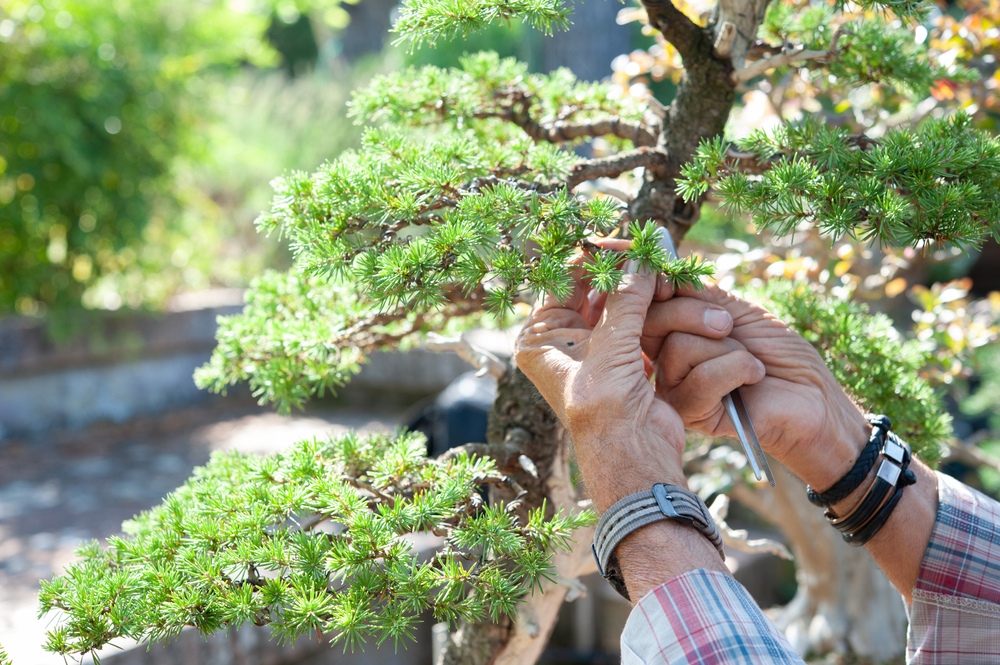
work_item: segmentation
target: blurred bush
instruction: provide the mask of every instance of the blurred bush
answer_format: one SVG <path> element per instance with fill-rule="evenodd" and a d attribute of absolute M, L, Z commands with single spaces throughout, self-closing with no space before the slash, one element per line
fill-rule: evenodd
<path fill-rule="evenodd" d="M 242 2 L 219 0 L 42 0 L 0 0 L 0 316 L 15 313 L 32 316 L 78 308 L 156 307 L 180 288 L 204 288 L 210 284 L 239 285 L 276 257 L 274 246 L 259 247 L 250 220 L 268 203 L 270 178 L 287 168 L 312 169 L 350 143 L 353 129 L 343 118 L 347 92 L 357 83 L 350 74 L 335 82 L 311 75 L 290 81 L 273 69 L 281 58 L 267 43 L 266 30 L 284 15 L 310 10 L 322 19 L 339 17 L 338 0 Z"/>
<path fill-rule="evenodd" d="M 177 156 L 172 167 L 172 184 L 176 200 L 173 217 L 155 216 L 143 232 L 143 251 L 137 264 L 130 270 L 109 273 L 97 280 L 83 298 L 86 305 L 100 307 L 121 297 L 130 304 L 155 305 L 178 291 L 198 290 L 214 286 L 242 287 L 268 267 L 287 268 L 291 262 L 286 249 L 275 239 L 257 234 L 253 222 L 258 214 L 269 207 L 273 191 L 269 183 L 277 175 L 290 170 L 313 170 L 324 161 L 357 144 L 361 133 L 346 117 L 345 105 L 357 77 L 352 71 L 341 75 L 336 81 L 321 73 L 290 79 L 281 70 L 262 71 L 248 70 L 233 77 L 207 77 L 199 85 L 205 118 L 199 130 L 200 151 Z"/>
<path fill-rule="evenodd" d="M 30 314 L 79 302 L 87 288 L 103 275 L 126 272 L 141 262 L 146 223 L 173 216 L 178 207 L 169 176 L 175 154 L 197 155 L 202 148 L 196 140 L 200 106 L 189 91 L 207 71 L 240 62 L 271 64 L 274 55 L 258 38 L 270 21 L 266 15 L 229 10 L 228 3 L 175 0 L 171 2 L 137 2 L 97 0 L 49 0 L 44 3 L 0 1 L 0 34 L 4 56 L 0 79 L 0 172 L 0 312 Z"/>

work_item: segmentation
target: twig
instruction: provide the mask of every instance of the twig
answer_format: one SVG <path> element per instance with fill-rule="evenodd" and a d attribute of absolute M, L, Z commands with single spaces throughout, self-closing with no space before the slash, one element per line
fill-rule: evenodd
<path fill-rule="evenodd" d="M 803 47 L 799 47 L 789 50 L 783 50 L 780 54 L 758 60 L 742 68 L 733 71 L 731 78 L 734 84 L 744 83 L 771 69 L 796 63 L 811 61 L 825 61 L 839 56 L 841 52 L 838 46 L 839 39 L 844 34 L 850 33 L 846 30 L 838 29 L 831 41 L 829 49 L 823 50 L 808 50 Z"/>
<path fill-rule="evenodd" d="M 464 453 L 471 457 L 473 456 L 480 457 L 489 457 L 495 459 L 488 444 L 482 443 L 468 443 L 450 449 L 441 454 L 437 459 L 440 462 L 448 462 Z"/>
<path fill-rule="evenodd" d="M 608 157 L 588 160 L 575 165 L 571 174 L 567 181 L 567 185 L 571 189 L 583 182 L 603 177 L 613 178 L 638 167 L 646 167 L 659 176 L 671 175 L 676 169 L 665 150 L 658 148 L 639 148 L 634 150 L 616 154 Z"/>
<path fill-rule="evenodd" d="M 373 494 L 378 498 L 391 506 L 395 506 L 395 498 L 385 494 L 377 489 L 369 483 L 350 476 L 341 476 L 342 480 L 355 487 L 369 492 Z"/>
<path fill-rule="evenodd" d="M 506 372 L 507 366 L 495 356 L 487 351 L 470 343 L 463 337 L 447 338 L 435 333 L 430 333 L 424 347 L 429 350 L 437 352 L 444 352 L 453 351 L 462 359 L 474 367 L 477 371 L 477 376 L 483 376 L 488 374 L 496 379 L 502 378 Z"/>
<path fill-rule="evenodd" d="M 747 553 L 769 553 L 787 560 L 794 560 L 793 556 L 786 546 L 777 541 L 766 538 L 749 540 L 747 530 L 734 530 L 726 523 L 725 518 L 728 512 L 729 502 L 729 497 L 725 495 L 719 495 L 712 504 L 709 510 L 718 528 L 725 546 Z"/>

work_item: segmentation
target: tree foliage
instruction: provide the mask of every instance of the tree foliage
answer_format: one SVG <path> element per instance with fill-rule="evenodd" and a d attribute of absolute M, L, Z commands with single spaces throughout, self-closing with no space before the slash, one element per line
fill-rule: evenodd
<path fill-rule="evenodd" d="M 871 136 L 806 118 L 731 144 L 722 135 L 738 84 L 770 85 L 793 69 L 835 98 L 862 84 L 881 105 L 903 108 L 944 78 L 962 83 L 974 75 L 914 38 L 913 20 L 923 16 L 928 5 L 910 0 L 865 1 L 858 6 L 776 2 L 746 38 L 747 58 L 727 63 L 716 40 L 720 27 L 708 13 L 693 20 L 672 3 L 648 3 L 645 20 L 663 33 L 692 75 L 678 74 L 678 93 L 669 105 L 624 94 L 620 86 L 579 82 L 567 71 L 535 76 L 518 63 L 487 52 L 466 57 L 457 69 L 425 67 L 379 78 L 353 98 L 352 112 L 359 122 L 381 123 L 364 130 L 362 145 L 310 173 L 292 172 L 276 179 L 273 206 L 257 221 L 260 230 L 287 238 L 297 261 L 293 274 L 265 274 L 252 286 L 244 314 L 222 320 L 217 351 L 197 376 L 199 385 L 217 390 L 246 379 L 258 397 L 285 410 L 343 384 L 370 350 L 407 344 L 420 334 L 508 316 L 540 293 L 568 296 L 576 263 L 596 289 L 608 293 L 620 283 L 623 260 L 632 259 L 680 284 L 697 285 L 713 268 L 696 257 L 671 262 L 654 240 L 658 224 L 681 238 L 711 191 L 735 214 L 746 213 L 775 236 L 818 232 L 890 245 L 940 249 L 950 244 L 974 246 L 997 232 L 998 144 L 961 114 Z M 48 643 L 57 653 L 85 653 L 119 636 L 165 640 L 190 624 L 207 633 L 249 621 L 271 625 L 285 640 L 316 631 L 333 633 L 349 647 L 372 635 L 379 641 L 405 639 L 418 612 L 429 609 L 448 622 L 510 615 L 518 598 L 546 576 L 548 551 L 593 516 L 533 514 L 524 524 L 514 519 L 511 505 L 481 505 L 475 486 L 511 484 L 489 462 L 465 457 L 427 460 L 413 435 L 360 439 L 352 435 L 329 442 L 303 442 L 286 453 L 264 458 L 220 455 L 163 504 L 130 523 L 131 538 L 113 540 L 109 549 L 87 548 L 84 561 L 43 588 L 43 606 L 68 613 Z M 839 381 L 866 407 L 886 413 L 919 454 L 933 461 L 950 430 L 949 419 L 919 372 L 932 358 L 922 346 L 901 339 L 886 319 L 836 293 L 802 284 L 770 283 L 753 292 L 818 348 Z M 492 23 L 519 18 L 546 30 L 565 25 L 569 8 L 560 1 L 407 0 L 395 28 L 415 45 L 472 33 Z M 404 535 L 423 529 L 448 536 L 442 550 L 429 561 L 417 561 Z M 632 238 L 626 252 L 600 251 L 594 235 Z"/>
<path fill-rule="evenodd" d="M 959 114 L 947 119 L 929 120 L 915 130 L 895 129 L 879 140 L 849 133 L 844 128 L 830 127 L 815 119 L 783 127 L 774 132 L 758 131 L 739 143 L 735 154 L 721 138 L 702 144 L 693 162 L 685 167 L 680 190 L 688 199 L 695 199 L 713 185 L 725 209 L 750 215 L 761 229 L 772 228 L 780 235 L 790 234 L 803 222 L 835 237 L 857 232 L 862 239 L 883 245 L 922 247 L 928 240 L 942 247 L 953 243 L 978 246 L 988 237 L 1000 238 L 1000 142 L 985 132 L 971 130 L 971 117 Z"/>
<path fill-rule="evenodd" d="M 271 626 L 275 637 L 289 643 L 302 636 L 328 632 L 352 650 L 370 638 L 397 645 L 412 639 L 419 613 L 430 610 L 439 621 L 479 620 L 513 614 L 517 600 L 549 577 L 551 551 L 568 548 L 570 532 L 595 520 L 592 512 L 546 514 L 546 507 L 531 511 L 523 523 L 517 516 L 518 503 L 483 505 L 480 487 L 511 484 L 490 460 L 459 455 L 446 460 L 427 459 L 422 434 L 360 436 L 351 433 L 326 441 L 302 441 L 284 452 L 264 457 L 221 452 L 158 506 L 125 523 L 126 538 L 113 537 L 105 550 L 93 543 L 77 550 L 83 559 L 43 586 L 40 596 L 42 613 L 58 608 L 67 618 L 48 634 L 47 650 L 66 655 L 86 654 L 120 637 L 142 640 L 168 640 L 190 625 L 207 634 L 248 623 Z M 427 530 L 444 537 L 443 547 L 422 560 L 408 535 Z"/>

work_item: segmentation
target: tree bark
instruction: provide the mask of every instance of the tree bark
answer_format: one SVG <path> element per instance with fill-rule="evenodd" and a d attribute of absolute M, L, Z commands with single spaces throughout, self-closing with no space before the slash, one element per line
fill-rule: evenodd
<path fill-rule="evenodd" d="M 848 546 L 838 533 L 827 524 L 820 511 L 806 501 L 804 484 L 779 463 L 770 460 L 777 482 L 776 488 L 754 489 L 745 485 L 737 486 L 731 496 L 783 531 L 795 557 L 798 590 L 792 601 L 784 607 L 770 611 L 769 615 L 800 655 L 811 653 L 849 653 L 880 662 L 899 656 L 905 648 L 906 615 L 902 599 L 865 549 Z"/>
<path fill-rule="evenodd" d="M 717 57 L 714 46 L 718 22 L 702 28 L 693 23 L 667 1 L 646 0 L 644 4 L 652 24 L 676 47 L 683 57 L 684 72 L 675 96 L 667 110 L 664 126 L 657 145 L 666 151 L 672 163 L 679 165 L 689 162 L 701 141 L 722 134 L 735 99 L 735 87 L 730 78 L 733 67 L 729 57 Z M 700 201 L 685 203 L 676 193 L 676 182 L 672 176 L 658 176 L 647 171 L 644 183 L 629 208 L 629 218 L 637 220 L 654 220 L 669 229 L 676 246 L 700 215 Z M 759 22 L 752 27 L 754 36 Z M 751 30 L 751 26 L 746 22 L 746 30 Z"/>
<path fill-rule="evenodd" d="M 526 522 L 528 511 L 545 505 L 547 518 L 560 509 L 577 511 L 583 508 L 571 483 L 569 466 L 570 448 L 569 441 L 556 416 L 531 382 L 511 362 L 505 375 L 498 380 L 497 396 L 489 413 L 486 453 L 495 459 L 501 472 L 512 478 L 525 492 L 518 514 L 522 524 Z M 589 548 L 593 537 L 593 527 L 574 532 L 575 547 L 571 553 L 558 553 L 554 558 L 556 583 L 543 582 L 542 593 L 527 596 L 517 607 L 517 621 L 502 620 L 498 625 L 488 621 L 472 624 L 464 623 L 450 636 L 437 665 L 519 665 L 534 663 L 541 654 L 555 625 L 559 609 L 568 595 L 583 590 L 576 578 L 597 571 Z M 516 496 L 513 490 L 493 488 L 490 501 L 512 502 Z M 533 462 L 533 470 L 525 469 L 520 460 L 523 455 Z"/>

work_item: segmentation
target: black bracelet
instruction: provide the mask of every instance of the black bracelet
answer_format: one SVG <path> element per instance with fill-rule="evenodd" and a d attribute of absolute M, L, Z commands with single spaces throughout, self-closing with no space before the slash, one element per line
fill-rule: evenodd
<path fill-rule="evenodd" d="M 807 485 L 807 497 L 810 502 L 820 507 L 828 508 L 842 500 L 855 491 L 868 476 L 878 457 L 880 452 L 884 445 L 885 438 L 892 425 L 887 416 L 867 414 L 866 418 L 872 426 L 872 432 L 868 442 L 850 471 L 825 492 L 819 493 Z"/>
<path fill-rule="evenodd" d="M 901 498 L 902 489 L 908 485 L 914 484 L 916 480 L 914 473 L 907 468 L 913 456 L 909 446 L 890 431 L 887 435 L 881 454 L 884 458 L 874 481 L 865 496 L 850 514 L 838 519 L 828 511 L 824 515 L 843 535 L 845 542 L 857 546 L 866 544 L 884 525 Z"/>
<path fill-rule="evenodd" d="M 854 532 L 869 522 L 874 515 L 883 505 L 887 496 L 896 486 L 900 473 L 900 467 L 887 459 L 881 463 L 875 479 L 868 491 L 852 511 L 847 516 L 838 517 L 828 510 L 824 515 L 832 526 L 842 533 L 849 534 Z"/>
<path fill-rule="evenodd" d="M 871 539 L 884 525 L 899 502 L 902 496 L 903 490 L 906 485 L 904 482 L 900 482 L 891 498 L 878 512 L 871 521 L 857 532 L 843 535 L 844 541 L 853 546 L 859 547 L 868 543 Z"/>

